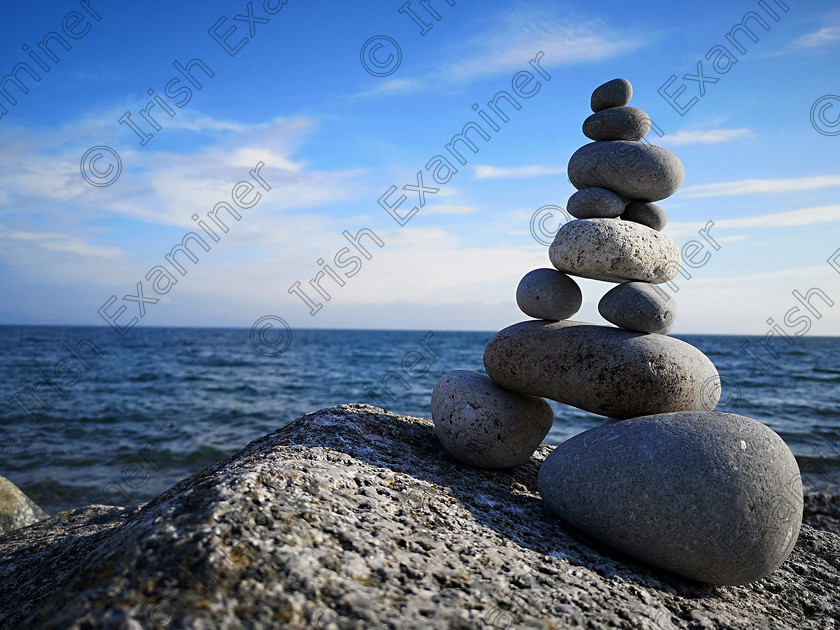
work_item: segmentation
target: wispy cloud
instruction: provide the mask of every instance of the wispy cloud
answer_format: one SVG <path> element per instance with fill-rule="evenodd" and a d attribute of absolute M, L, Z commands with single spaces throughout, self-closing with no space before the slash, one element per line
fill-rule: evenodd
<path fill-rule="evenodd" d="M 496 167 L 489 165 L 476 165 L 474 169 L 476 179 L 524 179 L 565 173 L 566 169 L 562 167 L 543 165 L 531 165 L 515 167 Z"/>
<path fill-rule="evenodd" d="M 799 48 L 817 48 L 827 46 L 840 41 L 840 25 L 835 25 L 824 27 L 816 31 L 804 35 L 798 38 L 793 42 L 793 46 Z"/>
<path fill-rule="evenodd" d="M 684 145 L 694 145 L 701 144 L 712 145 L 739 140 L 748 139 L 753 137 L 752 132 L 746 128 L 737 128 L 733 129 L 686 130 L 685 129 L 673 134 L 668 134 L 660 138 L 653 138 L 654 144 L 673 145 L 671 146 Z"/>
<path fill-rule="evenodd" d="M 831 223 L 840 221 L 840 203 L 822 206 L 768 214 L 760 214 L 756 216 L 722 220 L 714 222 L 714 229 L 772 228 L 783 228 L 798 227 L 821 223 Z M 675 237 L 690 234 L 695 234 L 707 224 L 703 222 L 670 222 L 667 228 L 669 236 Z M 743 236 L 728 237 L 731 240 L 743 240 Z"/>
<path fill-rule="evenodd" d="M 101 246 L 89 243 L 79 238 L 70 236 L 60 232 L 49 232 L 15 231 L 3 229 L 0 232 L 0 239 L 9 239 L 15 241 L 25 241 L 51 251 L 66 252 L 89 257 L 113 259 L 123 256 L 125 252 L 117 247 Z"/>
<path fill-rule="evenodd" d="M 731 196 L 755 194 L 773 194 L 813 190 L 836 187 L 840 186 L 840 175 L 825 175 L 809 177 L 769 179 L 750 179 L 704 184 L 686 187 L 681 194 L 686 198 L 699 198 L 723 196 Z"/>
<path fill-rule="evenodd" d="M 478 210 L 478 206 L 466 205 L 444 204 L 430 204 L 423 209 L 423 215 L 461 215 L 470 214 Z"/>

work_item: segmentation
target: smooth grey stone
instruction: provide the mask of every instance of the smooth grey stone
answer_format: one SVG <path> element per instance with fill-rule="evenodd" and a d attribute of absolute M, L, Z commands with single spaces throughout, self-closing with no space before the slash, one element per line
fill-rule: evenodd
<path fill-rule="evenodd" d="M 627 205 L 620 217 L 623 220 L 639 223 L 657 231 L 661 231 L 667 223 L 667 214 L 665 210 L 656 204 L 649 202 L 636 201 Z"/>
<path fill-rule="evenodd" d="M 601 85 L 594 90 L 591 96 L 591 108 L 593 112 L 598 112 L 605 109 L 615 107 L 624 106 L 628 104 L 632 98 L 633 90 L 631 83 L 627 80 L 622 78 L 616 78 Z"/>
<path fill-rule="evenodd" d="M 537 479 L 543 502 L 562 519 L 601 542 L 651 565 L 703 582 L 718 585 L 741 585 L 766 577 L 786 561 L 798 538 L 803 512 L 802 486 L 796 459 L 781 438 L 766 426 L 748 417 L 729 413 L 696 411 L 655 415 L 602 424 L 562 443 L 546 459 Z"/>
<path fill-rule="evenodd" d="M 599 187 L 608 189 L 628 199 L 647 201 L 655 201 L 667 198 L 677 191 L 684 179 L 684 167 L 676 155 L 666 149 L 640 142 L 615 141 L 589 143 L 578 149 L 571 157 L 568 166 L 568 178 L 576 188 Z"/>
<path fill-rule="evenodd" d="M 516 296 L 517 304 L 522 312 L 531 317 L 538 319 L 557 321 L 567 319 L 577 313 L 582 303 L 582 293 L 576 282 L 566 274 L 554 269 L 543 268 L 534 270 L 524 276 L 517 287 Z"/>
<path fill-rule="evenodd" d="M 559 229 L 549 250 L 549 257 L 553 266 L 564 273 L 599 280 L 618 283 L 635 280 L 657 284 L 669 281 L 675 277 L 680 267 L 680 251 L 675 242 L 667 236 L 640 224 L 613 219 L 572 220 Z"/>
<path fill-rule="evenodd" d="M 642 282 L 629 282 L 618 285 L 605 294 L 599 302 L 598 309 L 601 316 L 609 322 L 621 328 L 633 331 L 665 335 L 672 330 L 677 314 L 676 301 L 662 289 L 651 284 Z"/>
<path fill-rule="evenodd" d="M 591 115 L 584 121 L 582 129 L 584 134 L 589 138 L 596 141 L 612 141 L 616 140 L 637 141 L 645 137 L 651 129 L 650 117 L 642 110 L 634 107 L 622 106 L 620 107 L 613 107 L 599 111 Z"/>
<path fill-rule="evenodd" d="M 538 467 L 554 447 L 543 444 L 526 464 L 509 470 L 493 471 L 455 465 L 440 444 L 428 419 L 398 415 L 367 405 L 354 404 L 328 408 L 297 418 L 275 413 L 276 432 L 254 438 L 245 448 L 181 481 L 147 504 L 129 509 L 97 506 L 65 512 L 0 538 L 0 628 L 146 628 L 371 628 L 391 626 L 406 630 L 451 630 L 455 628 L 546 628 L 546 618 L 558 628 L 674 630 L 689 625 L 706 628 L 827 630 L 840 618 L 840 535 L 804 525 L 788 562 L 759 584 L 716 592 L 591 542 L 547 509 L 537 490 Z"/>
<path fill-rule="evenodd" d="M 578 191 L 571 196 L 567 203 L 567 212 L 578 219 L 597 218 L 617 218 L 625 211 L 625 202 L 619 195 L 607 189 L 596 187 L 590 187 Z"/>
<path fill-rule="evenodd" d="M 484 349 L 484 364 L 488 375 L 502 387 L 525 394 L 547 398 L 601 415 L 617 418 L 626 418 L 665 412 L 715 409 L 720 397 L 720 380 L 715 366 L 701 351 L 685 342 L 668 336 L 636 333 L 616 328 L 572 321 L 546 322 L 532 320 L 515 324 L 497 333 Z"/>
<path fill-rule="evenodd" d="M 0 476 L 0 535 L 38 522 L 49 517 L 42 509 L 30 499 L 14 484 L 4 477 Z"/>
<path fill-rule="evenodd" d="M 435 433 L 452 457 L 464 464 L 487 469 L 510 468 L 527 462 L 553 426 L 553 410 L 545 400 L 509 391 L 499 386 L 485 374 L 464 370 L 456 370 L 444 374 L 437 382 L 431 398 L 431 413 L 435 426 Z"/>

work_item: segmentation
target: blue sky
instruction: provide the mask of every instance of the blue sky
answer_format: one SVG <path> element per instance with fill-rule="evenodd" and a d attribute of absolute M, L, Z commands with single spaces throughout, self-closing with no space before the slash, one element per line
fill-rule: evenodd
<path fill-rule="evenodd" d="M 40 71 L 40 82 L 20 72 L 29 93 L 5 84 L 17 101 L 0 119 L 0 289 L 0 323 L 107 325 L 97 313 L 113 294 L 126 310 L 120 324 L 137 315 L 141 325 L 249 326 L 262 315 L 277 314 L 295 327 L 455 329 L 496 330 L 524 318 L 513 301 L 518 280 L 533 268 L 549 266 L 546 247 L 531 235 L 532 216 L 544 206 L 564 206 L 573 189 L 564 172 L 569 156 L 587 140 L 580 131 L 593 89 L 606 80 L 625 76 L 635 85 L 632 105 L 645 109 L 665 135 L 648 139 L 674 151 L 686 165 L 684 188 L 662 203 L 671 218 L 665 230 L 681 247 L 693 240 L 705 245 L 695 259 L 707 261 L 674 284 L 680 311 L 674 333 L 763 334 L 797 302 L 791 292 L 817 288 L 836 304 L 820 303 L 807 334 L 840 335 L 840 274 L 827 261 L 840 247 L 840 152 L 839 99 L 840 11 L 832 2 L 767 2 L 645 3 L 520 2 L 431 0 L 437 18 L 413 0 L 409 8 L 431 26 L 424 36 L 398 0 L 371 2 L 288 2 L 272 16 L 260 1 L 251 3 L 254 24 L 232 18 L 248 14 L 246 2 L 160 3 L 40 2 L 9 0 L 0 27 L 0 78 L 23 62 Z M 258 163 L 270 190 L 254 188 L 262 197 L 198 256 L 166 294 L 155 294 L 145 276 L 190 230 L 219 202 L 231 203 L 231 191 Z M 483 141 L 445 184 L 436 184 L 426 166 L 445 146 L 477 113 L 521 71 L 530 71 L 540 86 Z M 80 174 L 82 155 L 95 146 L 108 146 L 120 156 L 123 172 L 110 186 L 91 186 Z M 366 41 L 384 35 L 398 44 L 402 61 L 387 77 L 367 73 L 360 59 Z M 215 75 L 195 73 L 202 84 L 180 108 L 165 87 L 191 59 L 200 59 Z M 347 243 L 341 232 L 366 229 L 372 230 L 385 246 L 366 241 L 371 256 L 340 270 L 333 260 Z M 425 204 L 401 226 L 378 203 L 393 185 L 407 197 L 402 210 L 418 205 L 417 171 L 424 175 Z M 26 54 L 63 25 L 78 38 L 65 36 L 70 51 L 52 45 L 57 63 L 40 54 L 48 73 Z M 575 318 L 602 323 L 596 302 L 612 285 L 583 280 L 584 308 Z M 748 21 L 759 41 L 739 33 L 742 53 L 725 36 L 749 11 L 758 14 L 770 30 Z M 677 107 L 699 100 L 682 115 L 658 92 L 673 74 L 678 78 L 665 92 L 686 85 Z M 736 62 L 719 74 L 706 55 L 718 45 L 727 46 Z M 327 301 L 307 284 L 321 269 L 322 259 L 344 284 L 323 277 Z M 171 117 L 158 105 L 148 112 L 162 128 L 155 131 L 139 112 L 150 101 L 149 90 L 171 109 Z M 298 281 L 322 306 L 316 314 L 288 289 Z M 137 134 L 118 121 L 126 112 L 152 136 L 143 146 Z M 138 284 L 159 302 L 143 305 L 124 299 Z M 229 28 L 228 47 L 249 38 L 233 57 L 208 32 L 215 24 L 219 40 Z M 716 249 L 697 234 L 710 220 Z M 528 63 L 541 51 L 546 80 Z M 372 53 L 387 71 L 388 48 Z M 696 73 L 701 60 L 706 82 L 682 78 Z"/>

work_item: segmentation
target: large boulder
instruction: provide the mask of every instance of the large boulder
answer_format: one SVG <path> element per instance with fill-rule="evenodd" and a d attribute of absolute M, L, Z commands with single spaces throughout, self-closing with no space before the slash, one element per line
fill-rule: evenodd
<path fill-rule="evenodd" d="M 252 443 L 237 454 L 185 480 L 141 508 L 92 507 L 58 516 L 0 538 L 0 628 L 133 628 L 138 630 L 188 628 L 398 628 L 407 630 L 574 627 L 668 630 L 678 627 L 752 629 L 824 629 L 840 618 L 840 536 L 804 526 L 789 560 L 767 577 L 748 586 L 721 588 L 705 586 L 650 567 L 615 552 L 567 526 L 544 506 L 536 487 L 538 469 L 552 447 L 542 446 L 528 464 L 506 471 L 483 471 L 454 463 L 435 437 L 431 421 L 398 416 L 366 405 L 347 405 L 310 414 Z"/>
<path fill-rule="evenodd" d="M 525 321 L 505 328 L 494 336 L 485 348 L 484 363 L 487 373 L 496 383 L 509 390 L 550 399 L 612 418 L 627 418 L 674 411 L 713 410 L 719 401 L 721 391 L 719 375 L 713 363 L 698 349 L 683 341 L 662 335 L 638 333 L 616 328 L 572 321 L 551 322 Z"/>
<path fill-rule="evenodd" d="M 27 526 L 48 518 L 47 514 L 10 481 L 4 477 L 0 476 L 0 535 L 19 528 Z"/>
<path fill-rule="evenodd" d="M 803 495 L 799 469 L 793 454 L 781 438 L 763 423 L 736 414 L 704 411 L 672 413 L 609 422 L 572 437 L 550 453 L 539 473 L 538 486 L 543 500 L 560 517 L 604 543 L 651 564 L 703 582 L 721 585 L 745 584 L 763 578 L 781 565 L 795 545 L 803 515 Z"/>

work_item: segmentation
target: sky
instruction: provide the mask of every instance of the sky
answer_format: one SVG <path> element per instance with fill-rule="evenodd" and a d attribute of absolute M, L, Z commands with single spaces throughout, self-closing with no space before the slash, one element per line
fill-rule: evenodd
<path fill-rule="evenodd" d="M 588 141 L 581 131 L 594 87 L 621 76 L 634 85 L 632 105 L 646 110 L 657 127 L 647 139 L 676 153 L 687 170 L 683 188 L 660 204 L 670 215 L 664 232 L 693 255 L 669 289 L 680 307 L 674 334 L 762 335 L 798 304 L 795 292 L 812 300 L 808 328 L 781 323 L 793 334 L 840 335 L 840 84 L 840 10 L 833 2 L 589 2 L 462 0 L 348 2 L 287 0 L 122 3 L 5 0 L 0 33 L 0 324 L 59 324 L 113 326 L 250 326 L 264 315 L 282 318 L 293 328 L 370 328 L 493 331 L 527 318 L 515 307 L 516 284 L 529 270 L 549 266 L 547 244 L 564 219 L 562 210 L 574 189 L 564 172 L 570 155 Z M 581 280 L 585 303 L 575 319 L 603 324 L 596 303 L 613 284 Z M 460 162 L 445 147 L 470 121 L 484 125 L 487 140 L 470 131 L 477 152 L 460 143 Z M 189 253 L 176 254 L 180 272 L 164 258 L 192 231 L 204 239 L 208 252 L 193 238 Z M 513 95 L 519 108 L 497 100 L 498 114 L 488 104 L 501 90 Z M 736 28 L 745 18 L 755 38 Z M 310 283 L 320 273 L 321 296 Z"/>

